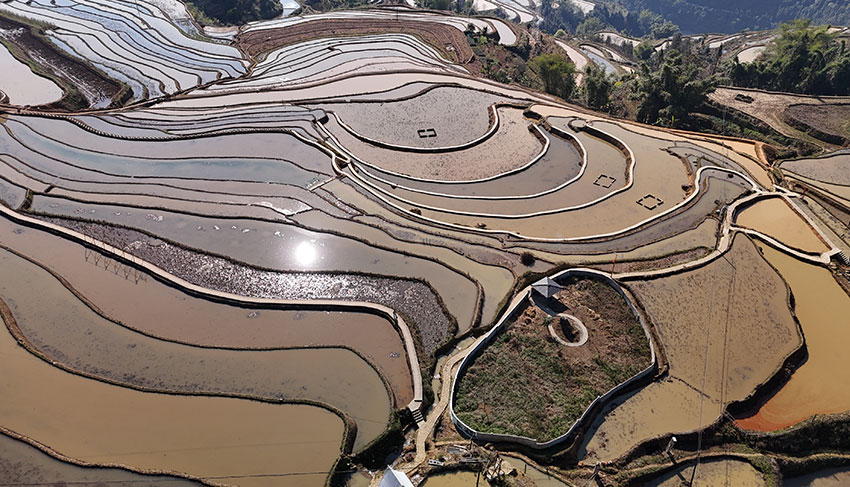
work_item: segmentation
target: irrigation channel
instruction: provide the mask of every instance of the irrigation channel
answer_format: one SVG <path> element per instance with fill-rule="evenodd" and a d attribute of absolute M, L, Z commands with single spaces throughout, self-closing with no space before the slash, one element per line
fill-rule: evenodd
<path fill-rule="evenodd" d="M 464 17 L 404 7 L 382 7 L 287 17 L 248 24 L 232 31 L 198 29 L 184 5 L 169 0 L 0 2 L 0 20 L 20 49 L 0 47 L 0 64 L 14 76 L 0 82 L 0 358 L 6 378 L 0 385 L 0 476 L 12 482 L 135 483 L 154 485 L 322 486 L 347 475 L 351 485 L 376 484 L 387 462 L 427 487 L 482 484 L 506 464 L 538 487 L 579 485 L 594 477 L 637 474 L 648 485 L 674 485 L 703 452 L 645 475 L 628 462 L 679 434 L 686 439 L 725 421 L 758 435 L 798 427 L 811 417 L 850 410 L 847 393 L 822 377 L 848 369 L 832 338 L 850 308 L 850 299 L 834 272 L 845 244 L 833 224 L 850 195 L 842 156 L 785 162 L 783 182 L 757 142 L 648 127 L 582 110 L 540 93 L 479 78 L 467 35 L 488 36 L 509 47 L 527 36 L 526 28 L 492 16 Z M 734 478 L 736 485 L 766 485 L 752 457 L 717 451 L 698 468 L 701 481 Z M 629 71 L 626 59 L 601 44 L 561 45 L 571 58 L 615 72 Z M 530 1 L 485 2 L 527 22 L 537 17 Z M 532 284 L 547 276 L 554 292 L 536 295 Z"/>

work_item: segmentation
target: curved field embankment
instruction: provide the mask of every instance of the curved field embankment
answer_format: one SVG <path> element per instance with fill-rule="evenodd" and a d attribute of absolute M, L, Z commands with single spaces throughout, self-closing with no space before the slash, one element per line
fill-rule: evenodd
<path fill-rule="evenodd" d="M 646 440 L 667 434 L 698 430 L 716 421 L 730 403 L 748 400 L 761 385 L 769 381 L 792 355 L 803 345 L 803 336 L 790 310 L 790 295 L 780 275 L 761 257 L 754 243 L 744 236 L 737 236 L 725 256 L 693 269 L 670 273 L 666 277 L 629 279 L 627 284 L 652 320 L 669 366 L 669 372 L 664 378 L 613 404 L 595 424 L 580 453 L 585 462 L 616 460 Z"/>
<path fill-rule="evenodd" d="M 76 109 L 89 107 L 96 108 L 103 108 L 114 102 L 121 103 L 116 98 L 122 91 L 121 85 L 108 78 L 104 74 L 69 56 L 42 37 L 34 34 L 30 25 L 0 14 L 0 32 L 3 39 L 14 46 L 10 51 L 20 60 L 33 68 L 36 72 L 41 73 L 60 84 L 65 92 L 64 98 L 51 107 Z M 80 93 L 84 100 L 75 100 L 69 95 L 73 92 Z"/>
<path fill-rule="evenodd" d="M 322 487 L 330 469 L 340 452 L 345 429 L 344 422 L 332 412 L 315 406 L 294 404 L 269 404 L 239 399 L 147 393 L 108 384 L 66 372 L 32 355 L 13 338 L 6 328 L 15 329 L 14 317 L 4 304 L 2 316 L 5 325 L 0 336 L 0 362 L 9 375 L 0 386 L 4 400 L 0 404 L 0 424 L 24 437 L 33 438 L 61 454 L 85 462 L 127 467 L 144 472 L 177 473 L 199 478 L 227 477 L 229 483 L 247 487 L 256 486 L 258 476 L 286 471 L 295 475 L 280 478 L 281 485 Z"/>
<path fill-rule="evenodd" d="M 392 33 L 400 33 L 412 35 L 440 51 L 445 58 L 462 65 L 470 63 L 474 56 L 464 34 L 456 28 L 449 25 L 434 22 L 400 19 L 401 20 L 372 18 L 358 20 L 325 18 L 295 24 L 280 28 L 249 30 L 239 34 L 236 39 L 237 45 L 254 58 L 278 48 L 303 42 L 327 37 L 356 36 Z"/>
<path fill-rule="evenodd" d="M 842 146 L 850 146 L 850 103 L 821 104 L 817 105 L 802 103 L 789 105 L 783 114 L 784 121 L 789 125 L 827 143 Z"/>
<path fill-rule="evenodd" d="M 44 445 L 0 426 L 0 477 L 6 483 L 26 484 L 31 483 L 54 485 L 65 483 L 72 485 L 78 484 L 103 485 L 145 485 L 151 487 L 196 487 L 207 484 L 198 481 L 174 476 L 154 474 L 145 474 L 124 468 L 103 466 L 96 464 L 90 464 L 66 457 Z"/>
<path fill-rule="evenodd" d="M 569 269 L 552 276 L 556 281 L 565 280 L 572 307 L 590 324 L 592 346 L 570 348 L 564 351 L 552 341 L 535 339 L 546 328 L 538 326 L 529 328 L 537 313 L 528 304 L 533 292 L 528 288 L 518 295 L 496 325 L 465 352 L 449 391 L 449 410 L 453 424 L 464 435 L 479 441 L 515 443 L 535 449 L 551 448 L 573 439 L 584 433 L 592 420 L 611 399 L 649 376 L 657 368 L 655 348 L 647 325 L 624 291 L 605 274 L 589 269 Z M 556 436 L 544 442 L 529 437 L 529 431 L 515 430 L 517 422 L 540 435 Z M 573 290 L 569 285 L 573 279 L 586 280 L 595 291 L 605 290 L 598 295 L 586 292 L 591 288 L 579 285 Z M 513 326 L 530 333 L 520 333 L 515 341 L 504 346 Z M 649 357 L 651 364 L 641 370 L 639 361 Z M 484 360 L 486 366 L 477 371 L 473 368 L 478 360 Z M 617 351 L 601 357 L 599 347 Z M 494 381 L 489 373 L 502 374 L 501 381 Z M 560 308 L 564 304 L 549 300 L 546 306 L 554 305 Z M 531 370 L 530 376 L 523 376 L 517 372 Z M 463 382 L 467 374 L 472 374 L 464 387 Z M 492 431 L 479 431 L 482 425 Z M 529 407 L 528 401 L 534 401 L 534 407 Z M 563 397 L 564 387 L 570 392 Z M 512 355 L 515 363 L 509 363 Z M 522 320 L 518 326 L 515 320 Z"/>
<path fill-rule="evenodd" d="M 756 411 L 754 415 L 736 421 L 739 427 L 760 431 L 776 431 L 796 424 L 816 414 L 826 414 L 842 412 L 850 409 L 850 393 L 844 385 L 850 381 L 850 369 L 845 351 L 848 329 L 846 325 L 850 310 L 850 298 L 827 269 L 800 261 L 772 248 L 761 246 L 764 256 L 784 278 L 794 295 L 795 312 L 805 335 L 808 358 L 793 374 L 787 382 Z"/>

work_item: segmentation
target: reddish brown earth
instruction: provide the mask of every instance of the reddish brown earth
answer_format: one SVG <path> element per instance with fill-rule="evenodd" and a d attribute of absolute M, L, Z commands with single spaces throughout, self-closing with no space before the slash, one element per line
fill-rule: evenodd
<path fill-rule="evenodd" d="M 454 27 L 438 23 L 404 20 L 384 20 L 372 19 L 353 22 L 347 19 L 321 19 L 289 26 L 282 28 L 253 31 L 240 34 L 236 39 L 238 46 L 253 57 L 280 47 L 325 37 L 350 36 L 391 33 L 401 33 L 415 36 L 437 49 L 448 59 L 459 64 L 469 64 L 474 56 L 464 34 Z"/>

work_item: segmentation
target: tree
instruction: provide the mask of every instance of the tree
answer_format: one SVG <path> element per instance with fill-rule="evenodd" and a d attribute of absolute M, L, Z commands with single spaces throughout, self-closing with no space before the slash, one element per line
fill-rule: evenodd
<path fill-rule="evenodd" d="M 655 48 L 652 43 L 647 41 L 643 41 L 634 48 L 634 54 L 637 59 L 645 61 L 648 61 L 655 52 Z"/>
<path fill-rule="evenodd" d="M 613 81 L 606 71 L 598 66 L 594 63 L 590 63 L 585 70 L 585 75 L 582 86 L 583 97 L 588 107 L 601 110 L 606 110 L 610 103 L 610 95 L 614 85 Z"/>
<path fill-rule="evenodd" d="M 648 63 L 642 64 L 642 73 L 638 80 L 636 92 L 639 102 L 637 119 L 642 122 L 675 126 L 687 121 L 690 113 L 697 110 L 704 102 L 717 83 L 716 77 L 707 75 L 701 68 L 698 61 L 690 56 L 686 58 L 677 50 L 669 49 L 663 53 L 661 64 L 653 71 Z"/>
<path fill-rule="evenodd" d="M 575 89 L 575 82 L 574 78 L 575 70 L 575 65 L 564 56 L 560 54 L 543 54 L 534 58 L 532 62 L 537 68 L 538 73 L 543 83 L 546 92 L 567 99 L 571 97 Z"/>

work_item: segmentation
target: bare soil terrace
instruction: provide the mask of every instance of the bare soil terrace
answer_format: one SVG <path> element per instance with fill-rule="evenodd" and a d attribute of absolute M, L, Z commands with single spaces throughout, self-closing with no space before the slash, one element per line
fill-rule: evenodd
<path fill-rule="evenodd" d="M 346 19 L 318 19 L 277 29 L 258 30 L 243 33 L 236 37 L 236 43 L 242 50 L 255 57 L 276 48 L 324 37 L 339 36 L 354 36 L 390 33 L 403 33 L 415 36 L 437 49 L 448 59 L 459 64 L 469 64 L 474 56 L 464 34 L 454 27 L 442 24 L 407 20 L 382 20 L 372 19 L 353 22 Z"/>

